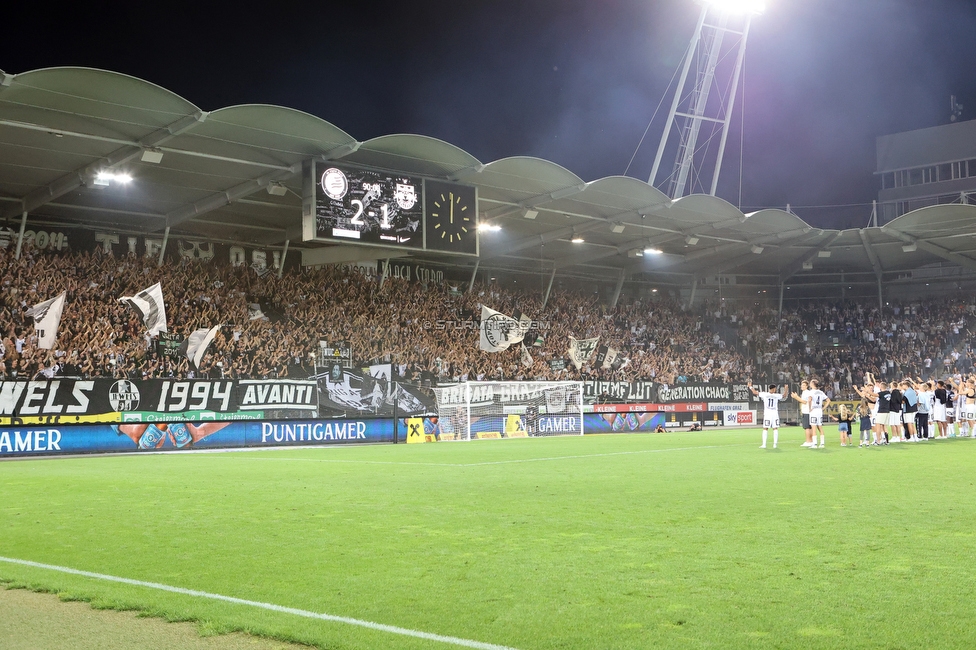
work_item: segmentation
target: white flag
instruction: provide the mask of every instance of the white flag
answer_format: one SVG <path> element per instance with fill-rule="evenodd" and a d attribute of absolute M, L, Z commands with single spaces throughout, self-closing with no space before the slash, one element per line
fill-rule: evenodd
<path fill-rule="evenodd" d="M 571 361 L 578 371 L 582 366 L 586 362 L 593 353 L 596 348 L 599 338 L 585 339 L 578 340 L 570 335 L 570 346 L 568 352 Z"/>
<path fill-rule="evenodd" d="M 489 352 L 497 352 L 505 350 L 513 344 L 519 342 L 524 335 L 518 321 L 495 310 L 482 306 L 480 333 L 480 349 Z"/>
<path fill-rule="evenodd" d="M 27 310 L 26 315 L 35 319 L 35 331 L 38 337 L 40 349 L 50 349 L 54 347 L 66 297 L 66 291 L 56 297 L 42 302 Z"/>
<path fill-rule="evenodd" d="M 195 368 L 199 368 L 200 363 L 206 351 L 214 338 L 223 325 L 218 325 L 210 329 L 200 329 L 193 331 L 180 347 L 180 352 L 192 363 Z"/>
<path fill-rule="evenodd" d="M 160 282 L 130 297 L 124 296 L 118 300 L 126 304 L 138 313 L 146 326 L 150 336 L 155 336 L 162 332 L 167 332 L 165 307 Z"/>
<path fill-rule="evenodd" d="M 612 368 L 616 361 L 619 353 L 615 350 L 606 346 L 600 346 L 598 347 L 595 359 L 594 366 L 601 369 L 605 369 Z"/>
<path fill-rule="evenodd" d="M 269 320 L 267 316 L 263 312 L 259 303 L 248 303 L 248 317 L 249 321 L 260 320 Z"/>
<path fill-rule="evenodd" d="M 525 346 L 523 342 L 521 345 L 521 361 L 523 365 L 530 368 L 534 365 L 534 360 Z"/>
<path fill-rule="evenodd" d="M 513 315 L 513 320 L 517 321 L 519 330 L 517 334 L 518 340 L 523 340 L 531 328 L 532 324 L 532 319 L 519 310 L 516 310 Z"/>

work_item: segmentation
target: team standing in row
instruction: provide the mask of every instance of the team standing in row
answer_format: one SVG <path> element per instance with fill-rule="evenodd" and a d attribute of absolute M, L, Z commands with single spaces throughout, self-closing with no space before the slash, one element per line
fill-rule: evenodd
<path fill-rule="evenodd" d="M 909 380 L 886 383 L 868 374 L 868 384 L 862 387 L 854 386 L 854 390 L 861 398 L 861 405 L 853 412 L 842 404 L 833 420 L 837 421 L 842 446 L 853 446 L 853 423 L 858 420 L 860 427 L 860 447 L 886 445 L 891 442 L 918 441 L 955 437 L 955 421 L 960 422 L 960 435 L 976 437 L 976 376 L 955 382 L 951 379 L 927 382 Z M 801 382 L 801 393 L 790 393 L 787 385 L 778 393 L 776 385 L 770 385 L 767 391 L 759 391 L 749 384 L 749 389 L 763 402 L 763 427 L 761 448 L 766 448 L 769 428 L 773 428 L 773 448 L 777 448 L 780 422 L 779 403 L 790 397 L 799 403 L 806 440 L 801 446 L 813 449 L 825 447 L 824 410 L 831 401 L 814 380 Z"/>

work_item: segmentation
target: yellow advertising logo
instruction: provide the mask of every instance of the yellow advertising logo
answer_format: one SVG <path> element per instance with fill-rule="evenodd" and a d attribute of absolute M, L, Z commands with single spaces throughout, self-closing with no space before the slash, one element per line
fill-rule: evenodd
<path fill-rule="evenodd" d="M 478 439 L 501 439 L 501 433 L 497 431 L 491 431 L 489 432 L 480 432 L 476 435 Z"/>
<path fill-rule="evenodd" d="M 406 443 L 425 443 L 424 427 L 422 418 L 407 418 L 405 421 L 407 429 Z"/>
<path fill-rule="evenodd" d="M 506 419 L 505 432 L 506 437 L 524 437 L 518 435 L 520 432 L 525 433 L 525 429 L 522 417 L 516 414 L 509 414 Z"/>

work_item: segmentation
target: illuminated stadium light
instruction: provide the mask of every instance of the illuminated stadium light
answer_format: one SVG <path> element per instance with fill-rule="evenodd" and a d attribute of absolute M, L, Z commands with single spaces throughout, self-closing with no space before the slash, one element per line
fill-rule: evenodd
<path fill-rule="evenodd" d="M 580 236 L 579 235 L 575 235 L 571 240 L 571 242 L 575 244 L 579 244 L 584 243 L 585 240 Z"/>
<path fill-rule="evenodd" d="M 657 255 L 662 254 L 663 251 L 659 249 L 648 247 L 650 248 L 645 248 L 643 252 L 648 255 Z"/>
<path fill-rule="evenodd" d="M 117 173 L 106 171 L 98 172 L 94 180 L 94 185 L 108 186 L 112 181 L 123 184 L 127 184 L 133 180 L 129 174 L 123 173 Z"/>
<path fill-rule="evenodd" d="M 496 232 L 501 230 L 501 226 L 493 224 L 486 223 L 482 223 L 478 225 L 478 230 L 482 232 L 488 231 L 489 232 Z"/>
<path fill-rule="evenodd" d="M 699 0 L 700 3 L 714 9 L 719 12 L 727 14 L 742 15 L 746 14 L 759 15 L 765 13 L 765 2 L 758 0 Z"/>
<path fill-rule="evenodd" d="M 910 243 L 912 244 L 907 244 L 902 246 L 902 251 L 908 253 L 917 251 L 918 247 L 916 243 Z"/>

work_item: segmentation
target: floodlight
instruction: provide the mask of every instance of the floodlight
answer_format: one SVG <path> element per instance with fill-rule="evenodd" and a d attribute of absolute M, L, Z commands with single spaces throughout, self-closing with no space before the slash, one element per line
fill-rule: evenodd
<path fill-rule="evenodd" d="M 653 255 L 657 255 L 662 254 L 662 250 L 650 247 L 644 249 L 644 254 Z"/>
<path fill-rule="evenodd" d="M 271 182 L 267 187 L 268 194 L 276 196 L 283 196 L 287 194 L 287 189 L 284 185 L 279 182 Z"/>
<path fill-rule="evenodd" d="M 624 224 L 615 224 L 611 227 L 611 231 L 614 233 L 619 234 L 623 232 L 625 228 Z"/>
<path fill-rule="evenodd" d="M 902 250 L 907 253 L 916 251 L 918 247 L 916 243 L 912 243 L 910 244 L 906 244 L 902 246 Z"/>
<path fill-rule="evenodd" d="M 751 248 L 751 252 L 755 254 L 760 254 L 764 251 L 764 247 L 756 245 L 752 245 Z"/>
<path fill-rule="evenodd" d="M 133 179 L 129 174 L 123 173 L 116 173 L 108 171 L 102 171 L 97 173 L 94 182 L 95 185 L 104 186 L 108 186 L 112 181 L 124 184 L 130 183 Z"/>
<path fill-rule="evenodd" d="M 829 258 L 831 255 L 831 251 L 827 250 L 822 250 L 818 251 L 818 257 L 821 258 Z"/>
<path fill-rule="evenodd" d="M 478 225 L 478 230 L 483 232 L 486 231 L 492 232 L 496 232 L 501 230 L 501 226 L 493 224 L 486 223 L 482 223 Z"/>
<path fill-rule="evenodd" d="M 761 15 L 765 10 L 765 3 L 761 0 L 698 0 L 700 4 L 705 5 L 718 11 L 727 14 L 742 15 L 746 14 Z"/>
<path fill-rule="evenodd" d="M 574 236 L 571 240 L 571 242 L 575 244 L 579 244 L 584 243 L 585 240 L 580 236 L 578 235 L 574 235 Z"/>
<path fill-rule="evenodd" d="M 162 151 L 155 149 L 148 149 L 144 150 L 141 156 L 141 161 L 147 163 L 156 164 L 160 163 L 163 157 Z"/>
<path fill-rule="evenodd" d="M 526 219 L 535 220 L 538 214 L 538 211 L 533 209 L 526 209 L 524 212 L 523 217 Z"/>
<path fill-rule="evenodd" d="M 813 264 L 811 261 L 810 261 L 803 262 L 802 267 L 805 270 L 812 270 L 813 268 Z"/>
<path fill-rule="evenodd" d="M 699 240 L 699 238 L 694 236 L 687 236 L 685 239 L 685 243 L 690 246 L 693 246 L 697 244 Z"/>

